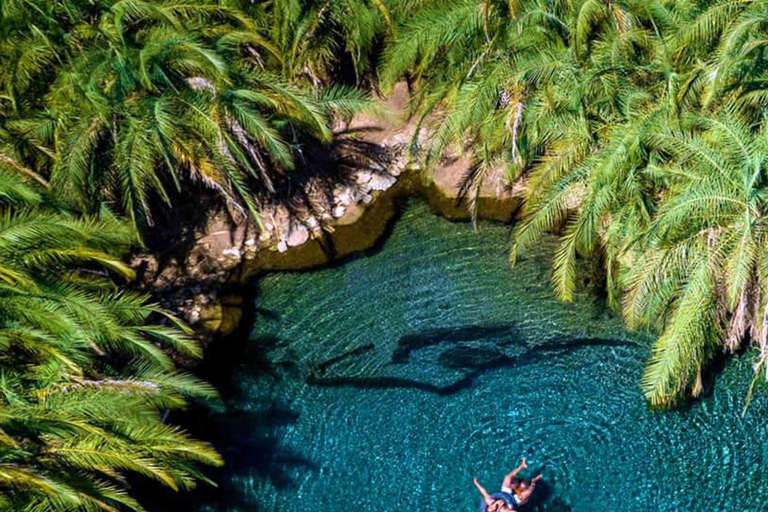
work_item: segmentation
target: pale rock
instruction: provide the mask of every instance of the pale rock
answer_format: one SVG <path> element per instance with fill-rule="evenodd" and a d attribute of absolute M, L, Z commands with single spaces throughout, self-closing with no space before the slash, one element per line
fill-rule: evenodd
<path fill-rule="evenodd" d="M 365 196 L 367 195 L 367 191 L 360 189 L 356 189 L 354 192 L 354 199 L 353 203 L 358 203 L 364 200 Z"/>
<path fill-rule="evenodd" d="M 363 185 L 371 181 L 372 177 L 372 176 L 371 172 L 367 171 L 359 171 L 355 177 L 355 178 L 358 184 Z"/>
<path fill-rule="evenodd" d="M 355 204 L 358 200 L 356 196 L 356 191 L 350 188 L 348 188 L 345 195 L 343 196 L 345 201 L 346 205 L 351 205 Z"/>
<path fill-rule="evenodd" d="M 309 232 L 307 228 L 302 224 L 294 225 L 286 241 L 288 246 L 297 246 L 302 244 L 306 242 L 309 238 Z"/>
<path fill-rule="evenodd" d="M 406 133 L 398 133 L 392 137 L 392 146 L 401 145 L 406 145 L 410 142 L 410 138 L 412 138 Z"/>
<path fill-rule="evenodd" d="M 273 224 L 266 219 L 263 219 L 262 223 L 263 227 L 259 231 L 258 235 L 258 239 L 261 243 L 267 240 L 272 237 L 271 236 L 274 230 Z"/>
<path fill-rule="evenodd" d="M 343 205 L 339 205 L 334 208 L 333 212 L 333 216 L 337 218 L 341 217 L 345 214 L 346 210 L 346 209 Z"/>
<path fill-rule="evenodd" d="M 193 90 L 200 91 L 204 91 L 216 94 L 216 89 L 214 85 L 208 80 L 202 77 L 195 76 L 186 78 L 185 81 Z"/>
<path fill-rule="evenodd" d="M 370 203 L 372 200 L 373 199 L 371 195 L 370 194 L 366 194 L 363 198 L 363 202 L 366 203 Z"/>
<path fill-rule="evenodd" d="M 273 217 L 274 228 L 278 235 L 283 235 L 287 234 L 290 228 L 290 215 L 287 208 L 282 205 L 278 205 L 275 209 Z"/>
<path fill-rule="evenodd" d="M 240 263 L 242 259 L 238 250 L 238 257 L 236 258 L 231 257 L 231 256 L 215 260 L 218 267 L 224 270 L 231 270 L 237 267 Z"/>
<path fill-rule="evenodd" d="M 353 190 L 347 187 L 339 188 L 334 190 L 334 203 L 337 205 L 348 206 L 356 202 Z"/>
<path fill-rule="evenodd" d="M 319 223 L 318 219 L 314 216 L 311 216 L 306 219 L 306 223 L 308 227 L 312 230 L 314 230 L 319 227 Z"/>
<path fill-rule="evenodd" d="M 376 174 L 371 178 L 370 185 L 372 190 L 381 191 L 386 190 L 396 183 L 396 179 L 388 174 Z"/>
<path fill-rule="evenodd" d="M 240 258 L 241 254 L 239 250 L 240 249 L 234 248 L 223 249 L 222 253 L 225 257 L 226 256 L 237 258 Z"/>
<path fill-rule="evenodd" d="M 274 207 L 271 205 L 267 204 L 259 209 L 259 213 L 261 216 L 263 222 L 266 223 L 268 222 L 268 218 L 274 217 Z"/>
<path fill-rule="evenodd" d="M 285 240 L 281 240 L 277 245 L 277 250 L 282 253 L 283 252 L 287 251 L 288 247 L 288 246 Z"/>

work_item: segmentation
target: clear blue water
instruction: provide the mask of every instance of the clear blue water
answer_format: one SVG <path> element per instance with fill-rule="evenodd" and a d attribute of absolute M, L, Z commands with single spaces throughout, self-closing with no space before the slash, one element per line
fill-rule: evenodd
<path fill-rule="evenodd" d="M 768 419 L 766 394 L 760 390 L 745 417 L 740 415 L 751 375 L 750 353 L 728 361 L 704 399 L 673 413 L 649 413 L 637 385 L 651 341 L 648 336 L 628 332 L 583 287 L 576 304 L 564 305 L 550 298 L 547 261 L 540 257 L 528 258 L 512 270 L 507 263 L 508 227 L 482 223 L 476 233 L 469 224 L 454 224 L 431 215 L 425 206 L 415 203 L 407 207 L 383 246 L 374 254 L 315 272 L 274 274 L 259 280 L 255 329 L 226 380 L 227 412 L 215 419 L 216 443 L 227 461 L 214 496 L 198 499 L 196 511 L 324 512 L 370 510 L 381 512 L 477 510 L 478 496 L 471 483 L 475 475 L 490 488 L 497 489 L 503 476 L 525 454 L 532 469 L 541 471 L 547 484 L 537 508 L 550 511 L 768 511 Z"/>

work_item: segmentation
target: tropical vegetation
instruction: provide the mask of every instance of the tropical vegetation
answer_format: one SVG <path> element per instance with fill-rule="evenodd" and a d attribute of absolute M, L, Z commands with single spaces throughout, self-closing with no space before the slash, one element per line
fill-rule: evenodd
<path fill-rule="evenodd" d="M 210 398 L 216 394 L 207 384 L 176 370 L 166 348 L 191 357 L 200 357 L 200 351 L 183 325 L 147 323 L 149 316 L 163 314 L 143 296 L 120 288 L 119 283 L 133 274 L 119 258 L 133 240 L 130 229 L 107 211 L 93 217 L 74 216 L 60 209 L 41 186 L 16 172 L 16 167 L 2 166 L 0 172 L 0 307 L 0 509 L 18 511 L 143 509 L 128 492 L 122 472 L 132 472 L 174 488 L 190 488 L 201 475 L 195 463 L 220 464 L 220 459 L 213 449 L 163 421 L 164 412 L 184 406 L 189 397 Z"/>
<path fill-rule="evenodd" d="M 258 221 L 258 206 L 291 186 L 292 170 L 305 147 L 330 144 L 332 123 L 372 104 L 353 79 L 343 82 L 332 79 L 334 57 L 345 52 L 363 68 L 365 48 L 353 46 L 363 36 L 350 32 L 333 39 L 323 27 L 337 25 L 341 11 L 294 2 L 257 2 L 89 0 L 11 0 L 0 3 L 0 224 L 0 509 L 22 512 L 144 510 L 131 488 L 133 482 L 149 479 L 176 490 L 191 488 L 206 479 L 200 468 L 223 462 L 214 449 L 167 422 L 168 412 L 217 395 L 209 385 L 178 369 L 175 361 L 199 358 L 202 353 L 187 327 L 129 286 L 134 273 L 122 260 L 165 215 L 183 193 L 193 196 L 203 190 L 217 196 L 233 215 Z"/>
<path fill-rule="evenodd" d="M 407 73 L 418 94 L 420 115 L 438 119 L 434 145 L 428 149 L 427 160 L 435 160 L 447 150 L 472 152 L 474 181 L 495 169 L 502 169 L 510 181 L 521 179 L 525 185 L 525 205 L 515 230 L 511 258 L 513 263 L 546 232 L 558 232 L 561 241 L 554 257 L 552 283 L 559 299 L 573 300 L 577 257 L 591 257 L 603 266 L 608 300 L 632 328 L 647 328 L 660 334 L 641 382 L 646 396 L 654 406 L 671 406 L 688 393 L 698 395 L 702 389 L 702 371 L 719 352 L 735 352 L 748 339 L 757 347 L 756 374 L 768 375 L 768 254 L 765 249 L 768 140 L 766 122 L 766 4 L 760 1 L 542 1 L 455 0 L 426 2 L 400 26 L 386 50 L 380 76 L 386 88 Z"/>
<path fill-rule="evenodd" d="M 276 3 L 267 15 L 260 4 L 206 1 L 21 1 L 3 2 L 0 24 L 0 66 L 7 71 L 0 80 L 0 104 L 5 120 L 0 126 L 10 157 L 36 175 L 60 199 L 75 210 L 91 215 L 105 204 L 129 219 L 139 237 L 153 224 L 153 212 L 163 205 L 170 205 L 173 192 L 196 182 L 218 193 L 232 210 L 256 216 L 259 197 L 275 193 L 277 181 L 293 168 L 303 142 L 329 143 L 331 136 L 329 119 L 335 114 L 347 115 L 370 104 L 357 89 L 342 86 L 321 88 L 322 61 L 330 58 L 328 45 L 301 46 L 314 39 L 300 27 L 319 20 L 317 14 L 297 20 L 291 9 L 300 2 Z M 272 20 L 283 24 L 277 33 L 269 33 Z M 311 66 L 303 59 L 314 55 Z M 316 87 L 301 87 L 308 82 Z"/>
<path fill-rule="evenodd" d="M 420 129 L 430 131 L 426 148 L 414 136 L 412 150 L 429 173 L 447 153 L 470 153 L 472 190 L 490 173 L 503 172 L 508 182 L 524 184 L 524 205 L 514 229 L 513 264 L 548 231 L 560 237 L 553 260 L 552 285 L 560 300 L 574 300 L 577 260 L 588 257 L 601 267 L 607 301 L 631 326 L 659 334 L 641 384 L 652 405 L 666 408 L 702 391 L 702 374 L 718 354 L 735 352 L 748 342 L 754 347 L 756 377 L 768 377 L 768 146 L 768 20 L 765 1 L 703 0 L 5 0 L 0 4 L 0 432 L 0 509 L 25 511 L 143 510 L 130 488 L 130 479 L 147 477 L 178 490 L 204 479 L 200 466 L 222 462 L 213 449 L 166 422 L 165 411 L 216 396 L 210 386 L 177 369 L 174 355 L 201 356 L 186 327 L 129 286 L 133 271 L 120 259 L 140 245 L 178 202 L 201 193 L 213 195 L 237 218 L 258 220 L 260 207 L 285 195 L 314 149 L 330 147 L 335 123 L 371 106 L 370 91 L 385 94 L 405 79 Z"/>

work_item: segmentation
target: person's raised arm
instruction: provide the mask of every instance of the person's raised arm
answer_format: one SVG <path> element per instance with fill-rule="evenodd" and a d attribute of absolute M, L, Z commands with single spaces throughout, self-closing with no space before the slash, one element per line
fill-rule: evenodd
<path fill-rule="evenodd" d="M 542 479 L 542 475 L 538 475 L 532 479 L 529 486 L 518 495 L 522 505 L 529 500 L 533 493 L 535 489 L 537 482 Z"/>
<path fill-rule="evenodd" d="M 479 482 L 476 476 L 473 481 L 476 487 L 483 497 L 484 501 L 485 501 L 486 505 L 490 506 L 493 502 L 493 498 L 491 497 L 487 491 Z"/>
<path fill-rule="evenodd" d="M 503 481 L 502 486 L 507 487 L 511 487 L 512 480 L 524 469 L 527 468 L 527 464 L 525 458 L 523 457 L 519 466 L 509 473 L 505 477 Z"/>

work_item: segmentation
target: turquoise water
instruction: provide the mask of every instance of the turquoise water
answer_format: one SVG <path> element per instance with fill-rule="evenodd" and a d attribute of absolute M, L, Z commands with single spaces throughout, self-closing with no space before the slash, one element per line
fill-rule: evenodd
<path fill-rule="evenodd" d="M 730 360 L 702 400 L 673 413 L 649 413 L 637 386 L 651 339 L 627 332 L 583 286 L 576 304 L 564 305 L 551 299 L 546 261 L 529 257 L 512 270 L 507 263 L 508 227 L 481 223 L 479 231 L 432 216 L 423 204 L 408 205 L 383 246 L 374 254 L 317 272 L 272 274 L 259 281 L 254 332 L 222 385 L 227 403 L 227 414 L 214 418 L 216 443 L 227 461 L 216 492 L 198 501 L 197 511 L 368 511 L 476 511 L 478 496 L 471 483 L 474 475 L 495 491 L 504 475 L 525 454 L 532 470 L 541 470 L 547 483 L 537 509 L 551 511 L 768 511 L 768 433 L 765 392 L 760 391 L 745 417 L 740 416 L 751 373 L 749 354 Z"/>

